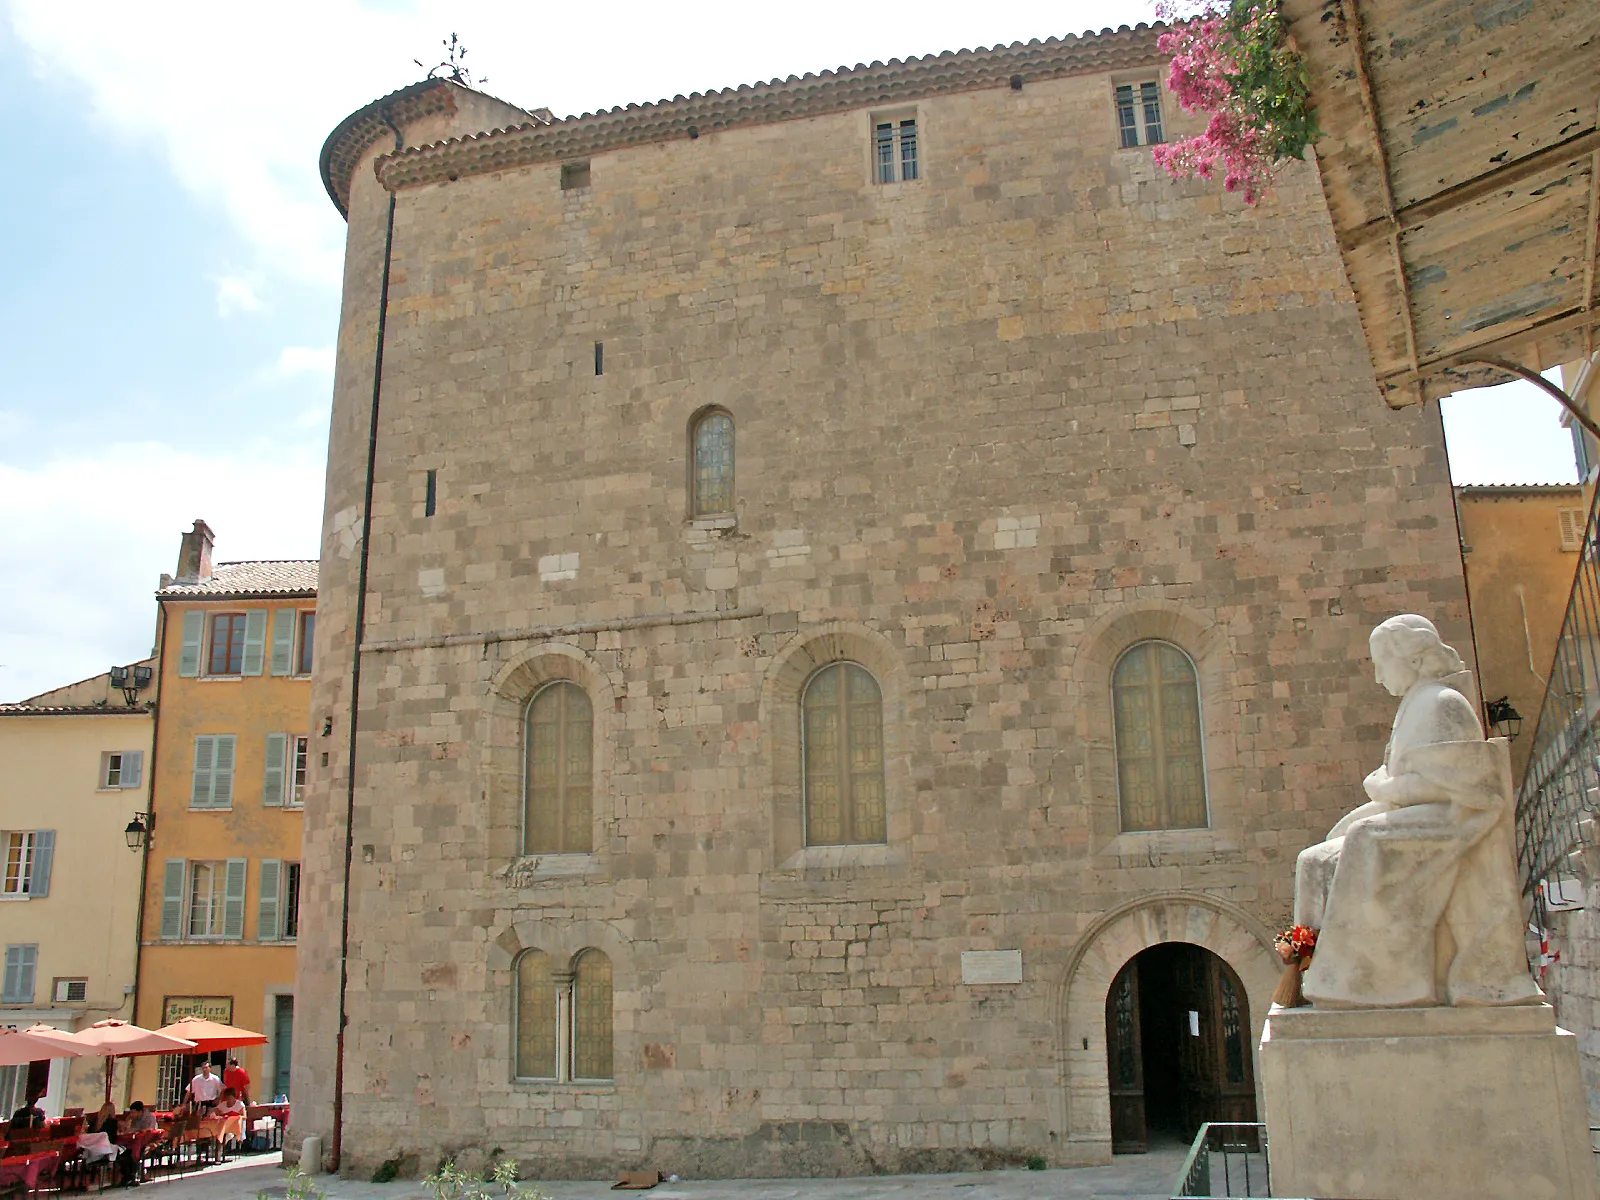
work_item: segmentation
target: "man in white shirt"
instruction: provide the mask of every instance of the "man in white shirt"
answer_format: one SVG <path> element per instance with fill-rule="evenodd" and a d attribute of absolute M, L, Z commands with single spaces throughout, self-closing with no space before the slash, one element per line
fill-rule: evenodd
<path fill-rule="evenodd" d="M 213 1073 L 209 1061 L 202 1061 L 199 1072 L 192 1079 L 188 1089 L 189 1097 L 202 1113 L 207 1113 L 216 1103 L 224 1085 L 220 1076 Z"/>

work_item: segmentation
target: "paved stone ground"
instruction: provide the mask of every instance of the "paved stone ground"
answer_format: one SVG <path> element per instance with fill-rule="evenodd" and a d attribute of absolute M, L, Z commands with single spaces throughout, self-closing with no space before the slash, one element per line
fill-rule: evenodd
<path fill-rule="evenodd" d="M 1166 1200 L 1185 1153 L 1175 1145 L 1143 1155 L 1119 1157 L 1112 1166 L 1036 1172 L 1007 1171 L 961 1174 L 864 1177 L 833 1179 L 685 1181 L 640 1193 L 613 1193 L 608 1182 L 559 1182 L 540 1185 L 540 1190 L 553 1200 L 596 1200 L 632 1194 L 656 1200 L 906 1200 L 1027 1200 L 1042 1196 L 1058 1200 Z M 242 1160 L 180 1179 L 151 1182 L 140 1189 L 143 1200 L 254 1200 L 261 1192 L 275 1200 L 287 1194 L 278 1155 Z M 323 1176 L 315 1180 L 328 1200 L 423 1200 L 430 1195 L 415 1181 L 379 1185 Z"/>

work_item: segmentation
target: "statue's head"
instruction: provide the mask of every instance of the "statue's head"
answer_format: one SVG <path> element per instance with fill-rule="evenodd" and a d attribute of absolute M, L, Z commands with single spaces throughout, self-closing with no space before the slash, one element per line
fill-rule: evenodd
<path fill-rule="evenodd" d="M 1403 614 L 1386 620 L 1374 629 L 1369 640 L 1377 681 L 1390 695 L 1401 696 L 1419 680 L 1441 678 L 1465 670 L 1465 664 L 1455 650 L 1443 642 L 1435 626 L 1424 617 L 1414 614 Z"/>

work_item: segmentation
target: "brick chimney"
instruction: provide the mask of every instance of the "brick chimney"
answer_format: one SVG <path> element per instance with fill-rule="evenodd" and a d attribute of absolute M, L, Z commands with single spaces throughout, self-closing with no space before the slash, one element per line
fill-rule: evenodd
<path fill-rule="evenodd" d="M 212 556 L 214 533 L 202 519 L 196 519 L 192 530 L 182 535 L 176 578 L 178 584 L 193 584 L 209 580 L 213 577 Z"/>

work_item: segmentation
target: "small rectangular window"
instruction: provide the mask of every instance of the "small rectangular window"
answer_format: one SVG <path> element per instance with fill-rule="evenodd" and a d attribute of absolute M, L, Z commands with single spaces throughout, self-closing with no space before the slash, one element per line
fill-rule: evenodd
<path fill-rule="evenodd" d="M 5 855 L 3 889 L 0 894 L 7 898 L 21 898 L 30 895 L 35 858 L 35 833 L 31 831 L 14 831 L 0 834 L 0 845 L 4 850 Z"/>
<path fill-rule="evenodd" d="M 284 863 L 284 877 L 282 930 L 281 937 L 286 940 L 292 940 L 297 937 L 298 927 L 298 915 L 301 866 L 298 862 Z"/>
<path fill-rule="evenodd" d="M 246 613 L 218 613 L 212 617 L 210 654 L 208 660 L 207 674 L 215 676 L 235 676 L 243 674 L 246 626 Z"/>
<path fill-rule="evenodd" d="M 139 787 L 142 777 L 142 751 L 102 752 L 98 787 L 102 790 L 127 789 Z"/>
<path fill-rule="evenodd" d="M 590 161 L 586 160 L 580 160 L 562 164 L 560 179 L 561 190 L 566 191 L 590 187 L 591 179 Z"/>
<path fill-rule="evenodd" d="M 1117 85 L 1115 89 L 1120 147 L 1127 148 L 1164 143 L 1160 104 L 1160 86 L 1154 79 L 1139 82 Z"/>
<path fill-rule="evenodd" d="M 297 636 L 298 640 L 296 662 L 296 674 L 307 675 L 312 673 L 314 658 L 314 635 L 316 616 L 315 610 L 304 610 L 299 613 Z"/>
<path fill-rule="evenodd" d="M 56 978 L 53 982 L 53 1003 L 85 1003 L 87 998 L 87 978 Z"/>
<path fill-rule="evenodd" d="M 599 376 L 603 375 L 604 359 L 604 352 L 603 343 L 598 341 L 594 343 L 594 372 L 595 376 Z"/>
<path fill-rule="evenodd" d="M 914 115 L 905 117 L 874 119 L 874 160 L 876 181 L 881 184 L 911 181 L 920 178 L 919 159 L 919 145 L 916 119 Z"/>
<path fill-rule="evenodd" d="M 121 752 L 106 752 L 102 758 L 102 770 L 101 787 L 107 789 L 121 788 L 122 760 Z"/>
<path fill-rule="evenodd" d="M 290 804 L 297 807 L 303 805 L 309 755 L 309 738 L 305 736 L 296 736 L 293 741 L 291 765 L 292 773 L 292 782 L 290 794 Z"/>
<path fill-rule="evenodd" d="M 426 472 L 425 495 L 425 517 L 435 516 L 437 504 L 437 469 L 430 469 Z"/>
<path fill-rule="evenodd" d="M 1584 511 L 1580 508 L 1563 508 L 1557 510 L 1560 544 L 1562 552 L 1577 552 L 1581 547 L 1585 528 Z"/>
<path fill-rule="evenodd" d="M 222 936 L 226 880 L 225 875 L 226 863 L 219 861 L 198 861 L 189 863 L 189 883 L 187 937 L 218 937 Z"/>

